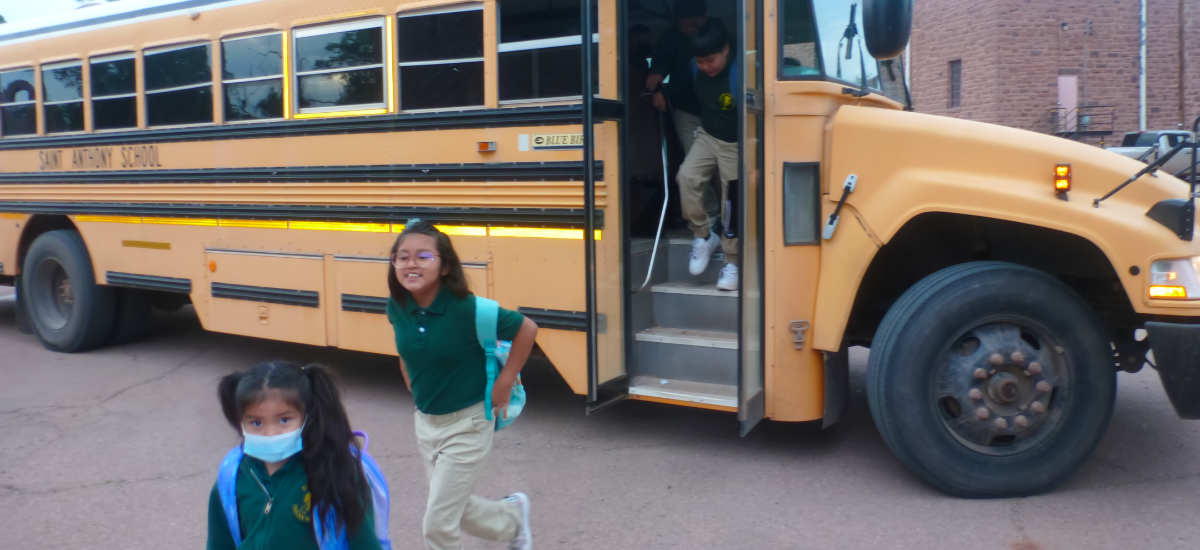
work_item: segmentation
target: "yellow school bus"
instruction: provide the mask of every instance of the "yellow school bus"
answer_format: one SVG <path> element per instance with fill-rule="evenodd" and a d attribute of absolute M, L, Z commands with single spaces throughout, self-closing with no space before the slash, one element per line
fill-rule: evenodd
<path fill-rule="evenodd" d="M 670 3 L 623 0 L 341 0 L 178 0 L 122 11 L 118 2 L 37 24 L 0 26 L 0 284 L 16 285 L 20 313 L 47 348 L 72 353 L 144 335 L 152 307 L 190 303 L 207 330 L 384 354 L 395 352 L 384 312 L 388 247 L 410 218 L 432 219 L 454 239 L 473 289 L 531 317 L 542 327 L 536 345 L 592 411 L 626 398 L 735 413 L 745 434 L 760 420 L 835 423 L 848 400 L 847 348 L 871 347 L 866 389 L 872 416 L 886 444 L 915 475 L 945 492 L 968 496 L 1024 495 L 1047 490 L 1067 477 L 1092 452 L 1112 414 L 1117 371 L 1141 369 L 1149 351 L 1180 416 L 1200 418 L 1200 246 L 1194 242 L 1193 185 L 1088 145 L 1023 131 L 911 112 L 901 58 L 912 16 L 908 0 L 708 0 L 708 14 L 733 29 L 740 155 L 731 230 L 740 238 L 741 284 L 736 292 L 714 290 L 715 269 L 694 277 L 686 269 L 689 240 L 661 227 L 673 189 L 664 140 L 640 88 L 647 67 L 638 46 L 671 26 Z"/>

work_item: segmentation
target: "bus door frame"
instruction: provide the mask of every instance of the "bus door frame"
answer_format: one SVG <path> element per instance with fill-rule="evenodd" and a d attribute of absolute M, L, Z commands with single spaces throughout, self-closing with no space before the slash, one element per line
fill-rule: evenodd
<path fill-rule="evenodd" d="M 589 415 L 628 397 L 629 380 L 627 372 L 610 380 L 601 380 L 598 334 L 598 330 L 617 330 L 628 343 L 627 326 L 609 327 L 597 303 L 597 270 L 595 232 L 600 215 L 595 206 L 595 137 L 594 126 L 597 121 L 618 120 L 622 128 L 619 139 L 621 166 L 618 171 L 624 179 L 625 98 L 622 93 L 624 82 L 618 82 L 618 101 L 595 98 L 593 74 L 593 52 L 596 45 L 592 42 L 593 4 L 600 4 L 596 10 L 616 8 L 618 25 L 618 81 L 624 73 L 620 70 L 625 43 L 625 2 L 621 0 L 580 0 L 582 124 L 585 268 L 586 339 L 588 391 L 585 410 Z M 623 206 L 624 185 L 620 185 L 616 204 L 608 203 L 608 209 L 619 214 L 599 220 L 612 226 L 611 235 L 624 235 L 625 231 L 616 228 L 626 220 L 620 213 Z M 628 299 L 624 290 L 626 286 L 625 268 L 628 255 L 628 242 L 623 242 L 620 256 L 622 309 L 628 312 Z M 623 371 L 628 362 L 629 347 L 625 344 L 623 356 L 614 360 L 620 361 Z M 611 361 L 615 358 L 603 358 Z"/>
<path fill-rule="evenodd" d="M 741 88 L 738 92 L 739 150 L 739 176 L 737 213 L 740 279 L 738 317 L 739 350 L 738 355 L 738 418 L 740 436 L 746 436 L 765 416 L 765 373 L 764 250 L 764 129 L 765 111 L 764 107 L 763 30 L 763 0 L 737 0 L 737 18 L 741 26 L 734 31 L 737 41 L 736 54 L 740 56 Z"/>

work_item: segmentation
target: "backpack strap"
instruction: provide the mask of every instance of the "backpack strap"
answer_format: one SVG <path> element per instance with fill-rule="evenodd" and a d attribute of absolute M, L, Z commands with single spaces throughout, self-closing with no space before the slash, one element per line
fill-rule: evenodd
<path fill-rule="evenodd" d="M 242 448 L 239 444 L 231 449 L 224 458 L 219 469 L 217 481 L 217 489 L 227 524 L 235 545 L 240 545 L 242 541 L 236 494 L 236 480 L 239 467 L 244 455 Z"/>
<path fill-rule="evenodd" d="M 484 350 L 487 380 L 484 399 L 486 420 L 493 421 L 491 396 L 494 384 L 499 368 L 495 353 L 497 342 L 497 330 L 499 307 L 497 301 L 475 295 L 475 322 L 477 339 Z"/>
<path fill-rule="evenodd" d="M 375 534 L 383 550 L 391 550 L 390 536 L 388 525 L 390 502 L 389 490 L 385 476 L 377 463 L 367 451 L 367 444 L 364 443 L 360 454 L 357 447 L 351 446 L 351 453 L 360 457 L 362 469 L 371 494 Z M 353 432 L 363 438 L 364 442 L 370 441 L 364 432 Z"/>

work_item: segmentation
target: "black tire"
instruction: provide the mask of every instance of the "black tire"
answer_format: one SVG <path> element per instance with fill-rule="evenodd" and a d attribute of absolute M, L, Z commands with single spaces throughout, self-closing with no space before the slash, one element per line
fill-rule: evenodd
<path fill-rule="evenodd" d="M 974 262 L 946 268 L 927 277 L 906 291 L 883 318 L 872 345 L 866 384 L 870 411 L 882 438 L 898 459 L 922 480 L 947 493 L 964 497 L 1024 496 L 1049 490 L 1070 476 L 1093 451 L 1107 427 L 1113 408 L 1116 384 L 1108 343 L 1097 317 L 1077 293 L 1050 275 L 1027 267 L 1001 262 Z"/>
<path fill-rule="evenodd" d="M 114 345 L 131 343 L 146 337 L 152 330 L 152 310 L 150 298 L 146 292 L 128 288 L 116 289 L 116 308 L 115 321 L 108 342 Z"/>
<path fill-rule="evenodd" d="M 22 294 L 33 329 L 45 347 L 54 351 L 75 352 L 87 350 L 103 344 L 112 332 L 114 319 L 115 294 L 112 288 L 96 285 L 89 253 L 80 235 L 73 230 L 54 230 L 37 236 L 25 257 L 22 272 Z"/>

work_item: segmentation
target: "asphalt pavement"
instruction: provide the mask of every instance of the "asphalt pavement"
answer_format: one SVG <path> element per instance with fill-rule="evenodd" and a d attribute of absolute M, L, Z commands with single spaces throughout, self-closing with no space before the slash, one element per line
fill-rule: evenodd
<path fill-rule="evenodd" d="M 849 413 L 839 428 L 824 432 L 810 425 L 765 423 L 743 439 L 731 414 L 628 401 L 591 416 L 549 366 L 532 365 L 525 375 L 530 402 L 520 421 L 500 434 L 478 493 L 498 497 L 518 489 L 531 494 L 534 543 L 540 549 L 712 548 L 729 549 L 823 549 L 960 548 L 1020 550 L 1093 548 L 1200 549 L 1200 422 L 1177 419 L 1153 370 L 1121 375 L 1114 419 L 1100 447 L 1074 477 L 1051 494 L 1021 499 L 965 500 L 944 496 L 916 480 L 889 454 L 872 425 L 861 388 L 866 352 L 856 349 L 851 362 L 854 387 Z M 170 315 L 158 314 L 155 333 L 145 341 L 78 354 L 51 353 L 15 326 L 11 288 L 0 288 L 0 549 L 203 548 L 208 497 L 221 457 L 239 438 L 221 416 L 214 389 L 221 375 L 274 358 L 327 364 L 339 375 L 352 423 L 372 436 L 370 450 L 387 474 L 392 493 L 391 532 L 397 550 L 418 549 L 426 485 L 412 435 L 412 402 L 392 358 L 204 332 L 189 307 Z M 468 540 L 467 549 L 503 548 L 500 544 Z"/>

